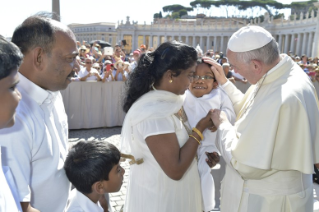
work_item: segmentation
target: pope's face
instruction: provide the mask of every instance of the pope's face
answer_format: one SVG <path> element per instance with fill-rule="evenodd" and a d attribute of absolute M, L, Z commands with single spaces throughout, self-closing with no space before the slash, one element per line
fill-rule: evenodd
<path fill-rule="evenodd" d="M 235 73 L 239 73 L 242 76 L 247 79 L 247 81 L 251 83 L 251 84 L 255 84 L 256 83 L 254 79 L 255 79 L 253 70 L 252 69 L 250 63 L 252 62 L 246 63 L 243 61 L 239 61 L 238 62 L 236 53 L 233 52 L 229 50 L 227 50 L 227 54 L 228 60 L 233 69 Z"/>

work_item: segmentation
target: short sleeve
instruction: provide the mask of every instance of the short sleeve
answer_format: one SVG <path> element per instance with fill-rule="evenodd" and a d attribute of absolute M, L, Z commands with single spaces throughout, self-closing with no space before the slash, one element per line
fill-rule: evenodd
<path fill-rule="evenodd" d="M 140 133 L 144 140 L 148 137 L 150 136 L 163 134 L 174 133 L 175 133 L 175 123 L 173 118 L 171 117 L 167 117 L 165 118 L 147 119 L 136 125 L 138 133 L 139 132 Z"/>
<path fill-rule="evenodd" d="M 29 186 L 32 169 L 31 167 L 32 155 L 32 150 L 30 147 L 32 144 L 32 136 L 28 126 L 27 125 L 28 121 L 19 116 L 21 114 L 17 113 L 16 117 L 16 121 L 13 127 L 0 130 L 0 141 L 2 156 L 3 166 L 9 166 L 17 186 L 20 202 L 29 202 L 31 198 L 31 194 Z"/>

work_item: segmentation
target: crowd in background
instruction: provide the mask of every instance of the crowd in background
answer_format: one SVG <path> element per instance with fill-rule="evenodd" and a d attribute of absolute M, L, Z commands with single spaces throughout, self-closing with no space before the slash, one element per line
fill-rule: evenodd
<path fill-rule="evenodd" d="M 100 81 L 104 82 L 117 81 L 126 81 L 130 72 L 133 71 L 137 64 L 140 55 L 146 52 L 146 45 L 141 45 L 139 49 L 128 55 L 126 54 L 124 49 L 122 49 L 120 45 L 116 45 L 113 49 L 113 54 L 111 55 L 106 54 L 102 47 L 96 42 L 91 45 L 83 41 L 83 43 L 77 42 L 79 54 L 77 60 L 80 65 L 80 69 L 72 80 L 75 81 Z"/>
<path fill-rule="evenodd" d="M 127 54 L 120 44 L 113 47 L 113 55 L 106 55 L 98 41 L 92 45 L 84 41 L 81 43 L 77 41 L 79 56 L 78 54 L 77 60 L 80 65 L 80 69 L 72 80 L 75 81 L 80 81 L 95 82 L 99 81 L 103 82 L 118 81 L 126 81 L 130 74 L 136 66 L 141 55 L 148 52 L 154 51 L 154 47 L 147 48 L 145 44 L 142 44 L 139 49 L 134 50 L 131 54 Z M 213 58 L 221 64 L 226 75 L 229 80 L 234 83 L 237 81 L 247 84 L 247 80 L 238 73 L 234 72 L 230 63 L 229 65 L 228 58 L 221 52 L 216 52 L 212 49 L 204 53 L 198 45 L 196 48 L 199 58 L 204 56 Z M 318 57 L 307 57 L 306 55 L 298 56 L 289 51 L 287 54 L 301 67 L 313 82 L 318 81 L 319 83 L 319 70 Z"/>

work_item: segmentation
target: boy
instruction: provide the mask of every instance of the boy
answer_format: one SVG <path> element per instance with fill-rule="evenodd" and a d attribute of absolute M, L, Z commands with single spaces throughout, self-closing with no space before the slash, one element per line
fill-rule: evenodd
<path fill-rule="evenodd" d="M 205 116 L 209 110 L 217 108 L 225 111 L 229 119 L 233 123 L 235 120 L 235 115 L 232 104 L 229 98 L 222 90 L 218 88 L 212 70 L 210 69 L 210 65 L 199 60 L 194 75 L 194 79 L 186 92 L 186 98 L 183 107 L 188 118 L 189 123 L 192 128 L 196 126 L 201 117 Z M 215 193 L 214 180 L 212 176 L 210 167 L 206 165 L 207 158 L 206 154 L 210 152 L 218 152 L 218 151 L 215 145 L 216 136 L 216 132 L 212 132 L 206 129 L 203 133 L 204 138 L 201 145 L 199 147 L 197 152 L 198 160 L 198 169 L 201 181 L 202 198 L 203 206 L 205 212 L 214 209 L 215 205 Z"/>
<path fill-rule="evenodd" d="M 0 129 L 10 127 L 14 125 L 15 119 L 15 110 L 21 98 L 21 94 L 19 92 L 16 88 L 17 83 L 19 82 L 18 69 L 22 61 L 23 56 L 19 49 L 14 43 L 8 42 L 5 38 L 0 35 L 0 99 L 1 97 L 0 106 Z M 21 209 L 20 202 L 17 197 L 17 193 L 15 184 L 12 178 L 11 170 L 6 166 L 2 167 L 1 156 L 1 145 L 0 147 L 0 211 L 8 211 L 13 212 L 18 211 L 22 211 Z"/>
<path fill-rule="evenodd" d="M 100 204 L 99 200 L 105 200 L 104 195 L 107 193 L 119 191 L 123 182 L 124 169 L 119 165 L 120 153 L 118 149 L 113 145 L 104 141 L 80 141 L 71 148 L 65 162 L 64 167 L 67 177 L 76 189 L 71 192 L 70 203 L 66 211 L 69 212 L 103 212 L 103 209 Z"/>

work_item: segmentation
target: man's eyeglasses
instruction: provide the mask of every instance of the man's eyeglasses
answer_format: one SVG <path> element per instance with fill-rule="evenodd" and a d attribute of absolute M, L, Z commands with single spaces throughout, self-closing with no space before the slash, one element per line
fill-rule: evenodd
<path fill-rule="evenodd" d="M 201 79 L 202 80 L 209 80 L 214 79 L 215 82 L 215 78 L 214 77 L 205 75 L 205 76 L 194 75 L 193 78 L 195 80 Z"/>
<path fill-rule="evenodd" d="M 84 62 L 87 64 L 92 64 L 92 62 Z"/>
<path fill-rule="evenodd" d="M 87 50 L 83 50 L 82 48 L 81 52 L 85 52 Z"/>

